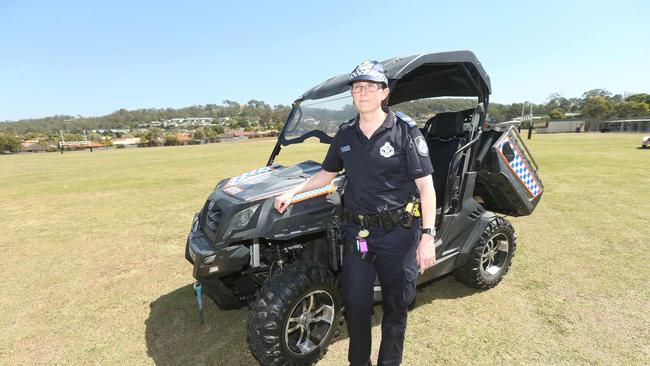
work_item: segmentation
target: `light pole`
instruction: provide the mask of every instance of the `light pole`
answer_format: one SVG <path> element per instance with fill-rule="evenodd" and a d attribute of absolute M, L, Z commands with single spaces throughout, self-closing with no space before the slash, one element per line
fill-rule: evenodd
<path fill-rule="evenodd" d="M 522 105 L 522 110 L 520 123 L 518 127 L 518 132 L 522 133 L 521 132 L 521 124 L 523 123 L 524 119 L 524 112 L 526 101 L 524 101 Z"/>
<path fill-rule="evenodd" d="M 533 105 L 531 102 L 530 106 L 529 123 L 528 140 L 530 140 L 532 136 L 533 122 Z"/>

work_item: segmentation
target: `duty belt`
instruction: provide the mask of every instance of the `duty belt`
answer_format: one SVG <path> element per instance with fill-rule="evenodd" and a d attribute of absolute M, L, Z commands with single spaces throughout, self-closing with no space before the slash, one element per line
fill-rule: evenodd
<path fill-rule="evenodd" d="M 365 227 L 384 227 L 380 218 L 380 214 L 364 215 L 353 214 L 346 211 L 346 217 L 348 221 L 361 225 Z M 401 216 L 404 209 L 400 208 L 389 212 L 391 218 L 394 224 L 399 224 L 401 221 Z"/>

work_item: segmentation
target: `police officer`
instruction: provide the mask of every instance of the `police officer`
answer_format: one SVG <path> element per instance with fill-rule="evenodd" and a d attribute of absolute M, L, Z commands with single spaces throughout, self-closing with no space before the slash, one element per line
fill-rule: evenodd
<path fill-rule="evenodd" d="M 322 170 L 300 185 L 276 198 L 275 207 L 279 212 L 284 212 L 295 194 L 327 185 L 344 168 L 347 178 L 344 199 L 346 222 L 344 233 L 345 249 L 343 263 L 343 294 L 350 340 L 348 359 L 352 365 L 370 365 L 371 343 L 371 316 L 373 301 L 374 279 L 378 276 L 382 289 L 382 337 L 377 365 L 399 365 L 401 362 L 408 307 L 414 299 L 417 273 L 430 267 L 435 263 L 434 228 L 436 203 L 432 177 L 433 170 L 425 141 L 414 121 L 407 116 L 383 106 L 389 95 L 388 82 L 382 65 L 375 61 L 363 61 L 350 75 L 350 90 L 358 115 L 340 126 L 322 164 Z M 422 219 L 415 219 L 408 228 L 402 225 L 405 207 L 410 198 L 420 195 Z"/>

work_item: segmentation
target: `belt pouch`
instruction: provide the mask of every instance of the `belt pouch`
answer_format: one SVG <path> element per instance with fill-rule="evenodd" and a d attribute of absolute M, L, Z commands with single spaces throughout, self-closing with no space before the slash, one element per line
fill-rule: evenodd
<path fill-rule="evenodd" d="M 379 219 L 383 228 L 388 232 L 393 230 L 395 225 L 387 204 L 378 207 L 378 211 Z"/>

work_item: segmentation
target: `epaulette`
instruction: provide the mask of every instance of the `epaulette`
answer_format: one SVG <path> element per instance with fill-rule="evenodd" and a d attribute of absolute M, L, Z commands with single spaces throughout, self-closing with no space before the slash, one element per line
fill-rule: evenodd
<path fill-rule="evenodd" d="M 354 125 L 355 121 L 356 121 L 356 117 L 355 117 L 346 121 L 339 125 L 338 129 L 341 130 L 342 130 L 353 125 Z"/>
<path fill-rule="evenodd" d="M 405 122 L 411 127 L 416 127 L 417 125 L 417 123 L 411 118 L 407 115 L 402 112 L 398 111 L 396 111 L 395 114 L 397 117 Z"/>

